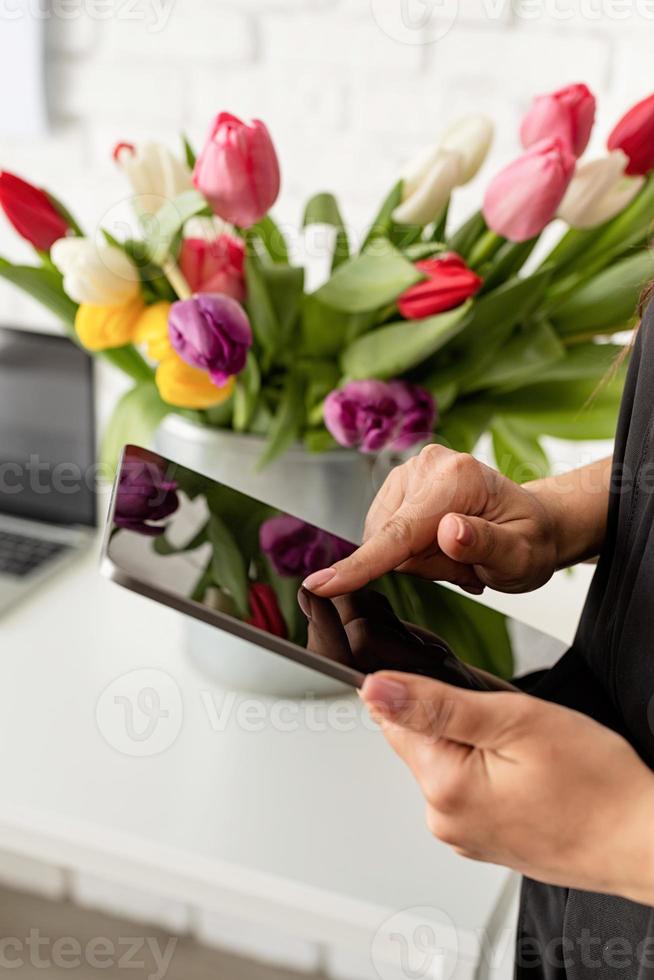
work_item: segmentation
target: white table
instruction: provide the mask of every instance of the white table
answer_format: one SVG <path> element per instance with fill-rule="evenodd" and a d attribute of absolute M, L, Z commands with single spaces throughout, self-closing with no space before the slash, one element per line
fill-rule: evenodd
<path fill-rule="evenodd" d="M 181 617 L 100 578 L 95 554 L 86 556 L 1 621 L 0 760 L 4 788 L 0 798 L 0 850 L 65 870 L 81 896 L 99 879 L 115 889 L 134 889 L 151 906 L 134 908 L 180 929 L 191 927 L 205 938 L 246 935 L 246 919 L 257 923 L 251 942 L 286 935 L 288 959 L 296 965 L 315 966 L 320 962 L 317 943 L 326 949 L 335 976 L 368 976 L 371 936 L 396 911 L 424 906 L 445 912 L 458 928 L 463 976 L 475 960 L 480 932 L 484 930 L 510 878 L 504 869 L 467 862 L 430 837 L 423 824 L 423 803 L 409 773 L 387 749 L 380 734 L 364 718 L 356 696 L 343 701 L 328 725 L 325 704 L 310 705 L 275 720 L 272 701 L 234 698 L 225 722 L 223 694 L 192 669 L 183 652 Z M 125 735 L 125 703 L 113 698 L 135 695 L 142 686 L 153 687 L 170 713 L 151 740 L 132 742 Z M 555 583 L 551 588 L 569 605 L 561 631 L 568 639 L 584 589 Z M 136 675 L 135 686 L 107 687 L 134 670 L 155 671 L 151 676 Z M 134 716 L 137 734 L 147 726 L 148 716 Z"/>

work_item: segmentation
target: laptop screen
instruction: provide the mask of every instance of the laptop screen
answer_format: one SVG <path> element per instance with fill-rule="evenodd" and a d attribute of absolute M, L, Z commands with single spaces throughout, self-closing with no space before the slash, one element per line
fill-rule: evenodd
<path fill-rule="evenodd" d="M 11 329 L 0 328 L 0 513 L 27 519 L 59 524 L 95 525 L 96 521 L 94 424 L 92 365 L 90 357 L 69 340 L 61 337 Z"/>

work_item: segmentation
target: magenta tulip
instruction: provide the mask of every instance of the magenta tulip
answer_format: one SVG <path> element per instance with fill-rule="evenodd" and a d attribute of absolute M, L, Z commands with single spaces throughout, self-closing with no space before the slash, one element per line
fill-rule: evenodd
<path fill-rule="evenodd" d="M 362 453 L 376 453 L 386 449 L 402 451 L 429 437 L 433 429 L 436 415 L 436 408 L 433 397 L 424 389 L 399 381 L 362 380 L 350 382 L 343 387 L 330 393 L 325 401 L 324 410 L 325 425 L 337 442 L 347 447 L 357 447 Z"/>
<path fill-rule="evenodd" d="M 485 219 L 490 229 L 514 242 L 526 241 L 538 235 L 554 217 L 575 172 L 576 158 L 561 139 L 541 140 L 497 175 L 486 192 L 483 209 Z"/>
<path fill-rule="evenodd" d="M 332 534 L 293 516 L 280 514 L 265 521 L 260 525 L 259 538 L 261 550 L 267 555 L 275 571 L 281 576 L 302 578 L 319 569 L 347 557 L 355 550 L 355 546 Z"/>
<path fill-rule="evenodd" d="M 537 97 L 523 121 L 521 129 L 521 139 L 524 147 L 528 148 L 544 139 L 561 139 L 576 157 L 581 156 L 588 144 L 595 119 L 596 99 L 585 84 L 574 84 L 561 89 L 551 94 Z"/>
<path fill-rule="evenodd" d="M 243 228 L 248 228 L 264 217 L 277 199 L 280 188 L 280 171 L 277 155 L 267 127 L 259 119 L 247 124 L 229 113 L 221 113 L 215 120 L 209 137 L 195 165 L 193 179 L 195 186 L 207 199 L 215 213 L 226 221 Z"/>
<path fill-rule="evenodd" d="M 608 141 L 608 147 L 611 151 L 618 149 L 622 150 L 630 160 L 626 170 L 627 175 L 648 175 L 654 168 L 654 93 L 631 108 L 618 123 L 610 135 Z"/>
<path fill-rule="evenodd" d="M 237 301 L 224 294 L 198 294 L 188 299 L 175 302 L 170 309 L 168 319 L 168 328 L 170 343 L 181 358 L 194 367 L 206 370 L 215 385 L 222 387 L 230 377 L 239 373 L 245 366 L 248 351 L 253 341 L 252 330 L 246 313 Z"/>

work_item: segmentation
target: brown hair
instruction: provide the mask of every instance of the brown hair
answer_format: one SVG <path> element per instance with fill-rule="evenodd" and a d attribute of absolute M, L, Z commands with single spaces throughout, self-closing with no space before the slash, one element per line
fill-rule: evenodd
<path fill-rule="evenodd" d="M 647 307 L 650 301 L 654 296 L 654 279 L 644 290 L 641 296 L 639 308 L 639 313 L 641 317 L 644 316 Z"/>

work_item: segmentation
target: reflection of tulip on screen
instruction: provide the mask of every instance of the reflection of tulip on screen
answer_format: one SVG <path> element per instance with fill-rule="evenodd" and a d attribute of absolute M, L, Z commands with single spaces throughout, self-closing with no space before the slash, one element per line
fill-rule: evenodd
<path fill-rule="evenodd" d="M 297 518 L 286 515 L 280 515 L 264 522 L 260 528 L 260 549 L 268 556 L 275 571 L 281 576 L 304 578 L 313 571 L 327 566 L 346 557 L 356 549 L 354 545 Z"/>
<path fill-rule="evenodd" d="M 121 472 L 117 491 L 114 520 L 117 527 L 149 536 L 158 536 L 164 533 L 166 525 L 158 525 L 152 522 L 160 521 L 171 515 L 178 509 L 179 501 L 176 482 L 168 479 L 162 469 L 152 461 L 135 457 L 125 459 Z"/>

